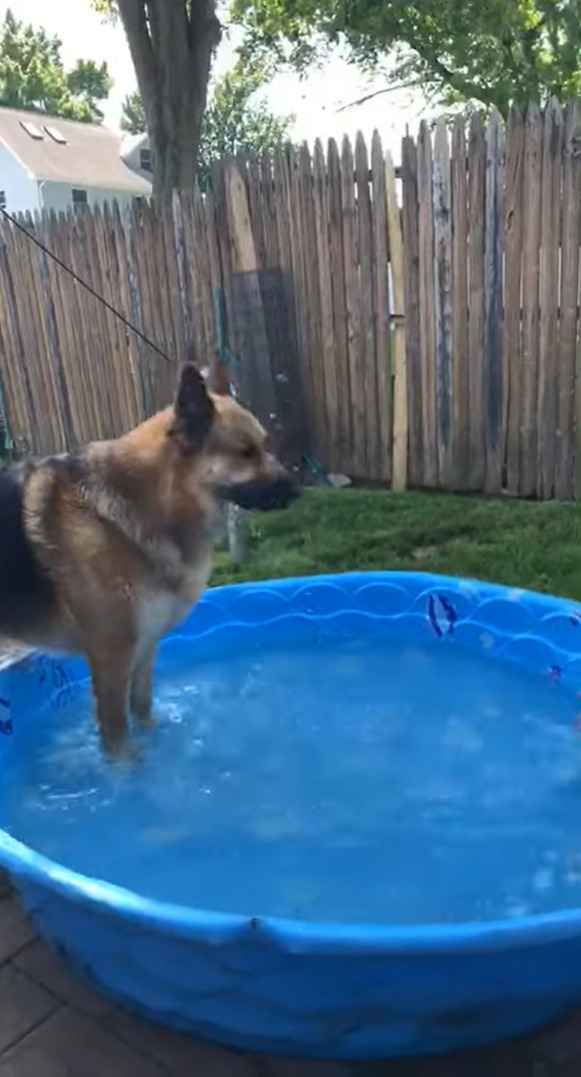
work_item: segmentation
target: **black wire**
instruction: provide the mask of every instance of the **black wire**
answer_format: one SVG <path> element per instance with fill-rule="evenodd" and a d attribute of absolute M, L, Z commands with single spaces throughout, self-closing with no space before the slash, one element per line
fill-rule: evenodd
<path fill-rule="evenodd" d="M 13 216 L 0 206 L 0 213 L 49 257 L 64 270 L 72 276 L 74 280 L 88 291 L 94 297 L 99 301 L 114 315 L 139 337 L 145 343 L 166 361 L 171 362 L 169 356 L 153 342 L 137 327 L 115 308 L 89 284 L 81 278 L 65 263 L 39 240 L 34 234 L 30 232 Z"/>

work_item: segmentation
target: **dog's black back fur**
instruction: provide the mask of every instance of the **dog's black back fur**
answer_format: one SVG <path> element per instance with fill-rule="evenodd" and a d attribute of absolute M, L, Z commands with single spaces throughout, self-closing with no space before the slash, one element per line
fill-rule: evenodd
<path fill-rule="evenodd" d="M 23 513 L 23 498 L 24 484 L 31 466 L 20 464 L 0 471 L 0 634 L 9 634 L 51 603 L 53 594 L 51 582 L 39 564 L 31 543 L 26 534 Z"/>

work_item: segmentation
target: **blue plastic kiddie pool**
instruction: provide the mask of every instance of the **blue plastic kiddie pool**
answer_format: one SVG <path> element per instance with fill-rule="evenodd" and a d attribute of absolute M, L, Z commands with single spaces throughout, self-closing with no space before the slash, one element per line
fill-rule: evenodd
<path fill-rule="evenodd" d="M 81 659 L 57 659 L 35 654 L 6 666 L 0 673 L 0 855 L 39 931 L 86 981 L 149 1019 L 239 1048 L 299 1056 L 349 1058 L 419 1055 L 490 1043 L 545 1023 L 581 1001 L 581 740 L 577 727 L 577 694 L 581 686 L 581 611 L 575 603 L 477 582 L 418 574 L 362 573 L 210 590 L 181 629 L 161 646 L 157 674 L 158 729 L 141 735 L 142 762 L 129 771 L 103 763 L 92 717 L 87 669 Z"/>

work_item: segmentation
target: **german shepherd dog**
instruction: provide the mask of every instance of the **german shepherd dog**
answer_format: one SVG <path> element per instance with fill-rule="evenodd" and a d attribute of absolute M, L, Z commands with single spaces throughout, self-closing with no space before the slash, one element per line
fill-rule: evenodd
<path fill-rule="evenodd" d="M 104 750 L 110 758 L 131 757 L 128 712 L 142 725 L 151 724 L 152 674 L 158 639 L 182 620 L 204 591 L 210 575 L 213 543 L 219 531 L 225 501 L 250 510 L 282 509 L 298 496 L 298 489 L 279 461 L 266 450 L 266 433 L 256 418 L 230 397 L 210 393 L 196 366 L 183 366 L 175 402 L 119 439 L 92 443 L 77 453 L 17 464 L 0 473 L 0 634 L 25 644 L 86 655 L 91 673 L 99 729 Z"/>

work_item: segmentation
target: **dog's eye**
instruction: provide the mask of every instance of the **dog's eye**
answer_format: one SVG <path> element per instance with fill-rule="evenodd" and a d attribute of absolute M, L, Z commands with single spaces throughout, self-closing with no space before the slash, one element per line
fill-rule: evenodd
<path fill-rule="evenodd" d="M 251 460 L 256 459 L 257 455 L 258 455 L 256 447 L 252 445 L 249 445 L 244 447 L 241 451 L 241 455 L 243 459 L 247 460 Z"/>

